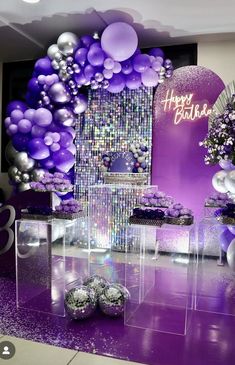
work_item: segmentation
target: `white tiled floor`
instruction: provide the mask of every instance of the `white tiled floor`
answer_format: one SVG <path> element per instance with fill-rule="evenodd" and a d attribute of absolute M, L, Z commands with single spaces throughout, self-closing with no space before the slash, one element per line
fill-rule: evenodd
<path fill-rule="evenodd" d="M 13 358 L 6 360 L 0 359 L 0 364 L 13 365 L 54 365 L 52 364 L 61 365 L 132 365 L 136 364 L 136 363 L 105 357 L 76 351 L 43 344 L 8 336 L 4 336 L 0 334 L 0 341 L 9 341 L 13 343 L 16 349 L 16 352 Z"/>

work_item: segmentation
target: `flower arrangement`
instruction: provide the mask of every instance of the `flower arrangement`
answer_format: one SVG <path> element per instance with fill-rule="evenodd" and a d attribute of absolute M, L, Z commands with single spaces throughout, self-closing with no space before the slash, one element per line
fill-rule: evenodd
<path fill-rule="evenodd" d="M 80 204 L 77 200 L 73 199 L 66 199 L 68 200 L 61 201 L 60 205 L 59 205 L 55 207 L 55 211 L 58 212 L 66 214 L 77 213 L 83 210 Z"/>
<path fill-rule="evenodd" d="M 34 190 L 43 192 L 47 191 L 51 192 L 55 191 L 62 192 L 68 192 L 73 190 L 73 186 L 70 181 L 63 173 L 56 172 L 53 174 L 48 172 L 37 182 L 32 182 L 30 183 L 30 187 Z"/>
<path fill-rule="evenodd" d="M 188 208 L 184 208 L 182 204 L 178 203 L 174 204 L 166 210 L 166 214 L 168 217 L 175 218 L 189 218 L 193 216 L 193 212 L 189 209 Z"/>
<path fill-rule="evenodd" d="M 140 200 L 140 204 L 144 206 L 151 207 L 164 207 L 166 208 L 173 204 L 173 198 L 169 196 L 167 196 L 164 192 L 160 191 L 159 192 L 157 188 L 149 188 L 144 191 L 143 196 Z"/>
<path fill-rule="evenodd" d="M 232 99 L 227 105 L 223 113 L 215 117 L 211 124 L 210 128 L 205 139 L 199 143 L 200 146 L 204 146 L 207 150 L 207 153 L 204 158 L 205 164 L 214 164 L 218 163 L 222 160 L 228 161 L 229 160 L 235 163 L 235 95 L 233 95 Z"/>
<path fill-rule="evenodd" d="M 232 199 L 228 197 L 229 196 L 225 193 L 216 193 L 208 197 L 205 201 L 205 206 L 210 207 L 225 207 L 227 203 L 232 203 Z"/>

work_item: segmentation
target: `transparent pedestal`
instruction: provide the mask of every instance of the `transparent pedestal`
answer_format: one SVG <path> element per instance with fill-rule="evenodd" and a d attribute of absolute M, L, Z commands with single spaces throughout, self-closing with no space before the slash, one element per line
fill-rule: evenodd
<path fill-rule="evenodd" d="M 194 225 L 190 226 L 182 226 L 164 225 L 161 227 L 152 227 L 141 225 L 131 225 L 128 230 L 128 240 L 132 240 L 135 250 L 134 254 L 127 253 L 126 267 L 125 284 L 131 295 L 130 301 L 126 303 L 125 314 L 125 325 L 181 335 L 185 335 L 190 322 L 191 311 L 193 307 L 194 277 L 197 256 L 196 254 L 195 231 Z M 167 242 L 168 236 L 173 234 L 174 231 L 174 236 L 178 237 L 180 232 L 181 241 L 184 249 L 180 254 L 178 249 L 172 252 L 161 250 L 164 245 L 164 241 Z M 157 241 L 155 251 L 147 249 L 148 245 L 147 238 L 149 234 L 148 230 L 152 230 L 152 234 L 157 235 Z"/>
<path fill-rule="evenodd" d="M 222 248 L 221 236 L 225 231 L 229 233 L 227 226 L 221 224 L 214 218 L 212 219 L 204 219 L 199 223 L 198 232 L 199 251 L 197 277 L 196 289 L 195 306 L 195 310 L 231 315 L 235 315 L 235 274 L 227 264 L 226 253 Z"/>

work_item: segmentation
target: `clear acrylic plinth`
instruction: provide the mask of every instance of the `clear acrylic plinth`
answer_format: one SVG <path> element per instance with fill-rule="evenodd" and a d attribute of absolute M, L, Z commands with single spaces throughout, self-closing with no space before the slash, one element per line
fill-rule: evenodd
<path fill-rule="evenodd" d="M 197 276 L 195 303 L 195 309 L 199 311 L 211 312 L 228 315 L 235 315 L 235 274 L 228 266 L 226 258 L 226 253 L 221 249 L 220 236 L 228 227 L 219 223 L 214 217 L 210 219 L 204 219 L 199 223 L 198 230 L 198 242 L 199 250 Z"/>
<path fill-rule="evenodd" d="M 65 316 L 64 303 L 64 299 L 65 291 L 76 285 L 80 284 L 88 272 L 87 245 L 87 218 L 79 218 L 74 220 L 59 219 L 43 220 L 38 220 L 22 219 L 16 221 L 16 267 L 17 299 L 17 306 L 21 308 L 25 308 L 60 316 Z"/>
<path fill-rule="evenodd" d="M 196 252 L 195 231 L 194 225 L 188 226 L 163 225 L 162 227 L 152 227 L 141 225 L 131 225 L 129 227 L 127 240 L 132 240 L 134 249 L 133 254 L 127 252 L 125 284 L 131 295 L 130 301 L 126 303 L 125 314 L 125 325 L 180 335 L 185 335 L 190 322 L 190 319 L 193 306 L 194 276 L 197 256 Z M 173 232 L 178 237 L 180 231 L 182 243 L 183 253 L 178 249 L 174 251 L 163 251 L 164 243 Z M 148 249 L 148 243 L 149 229 L 157 238 L 155 250 Z"/>

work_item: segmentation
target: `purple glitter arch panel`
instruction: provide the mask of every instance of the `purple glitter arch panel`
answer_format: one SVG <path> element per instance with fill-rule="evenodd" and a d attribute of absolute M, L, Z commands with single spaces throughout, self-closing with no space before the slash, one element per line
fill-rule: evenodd
<path fill-rule="evenodd" d="M 205 198 L 211 193 L 212 189 L 211 180 L 213 175 L 218 169 L 217 167 L 205 166 L 203 158 L 206 150 L 199 146 L 199 142 L 203 140 L 208 130 L 208 118 L 212 107 L 220 93 L 224 88 L 224 83 L 215 73 L 210 70 L 200 66 L 187 66 L 179 68 L 175 71 L 172 78 L 167 80 L 157 88 L 154 98 L 153 148 L 152 163 L 152 184 L 156 184 L 162 189 L 172 196 L 177 200 L 193 210 L 196 216 L 201 216 Z"/>

